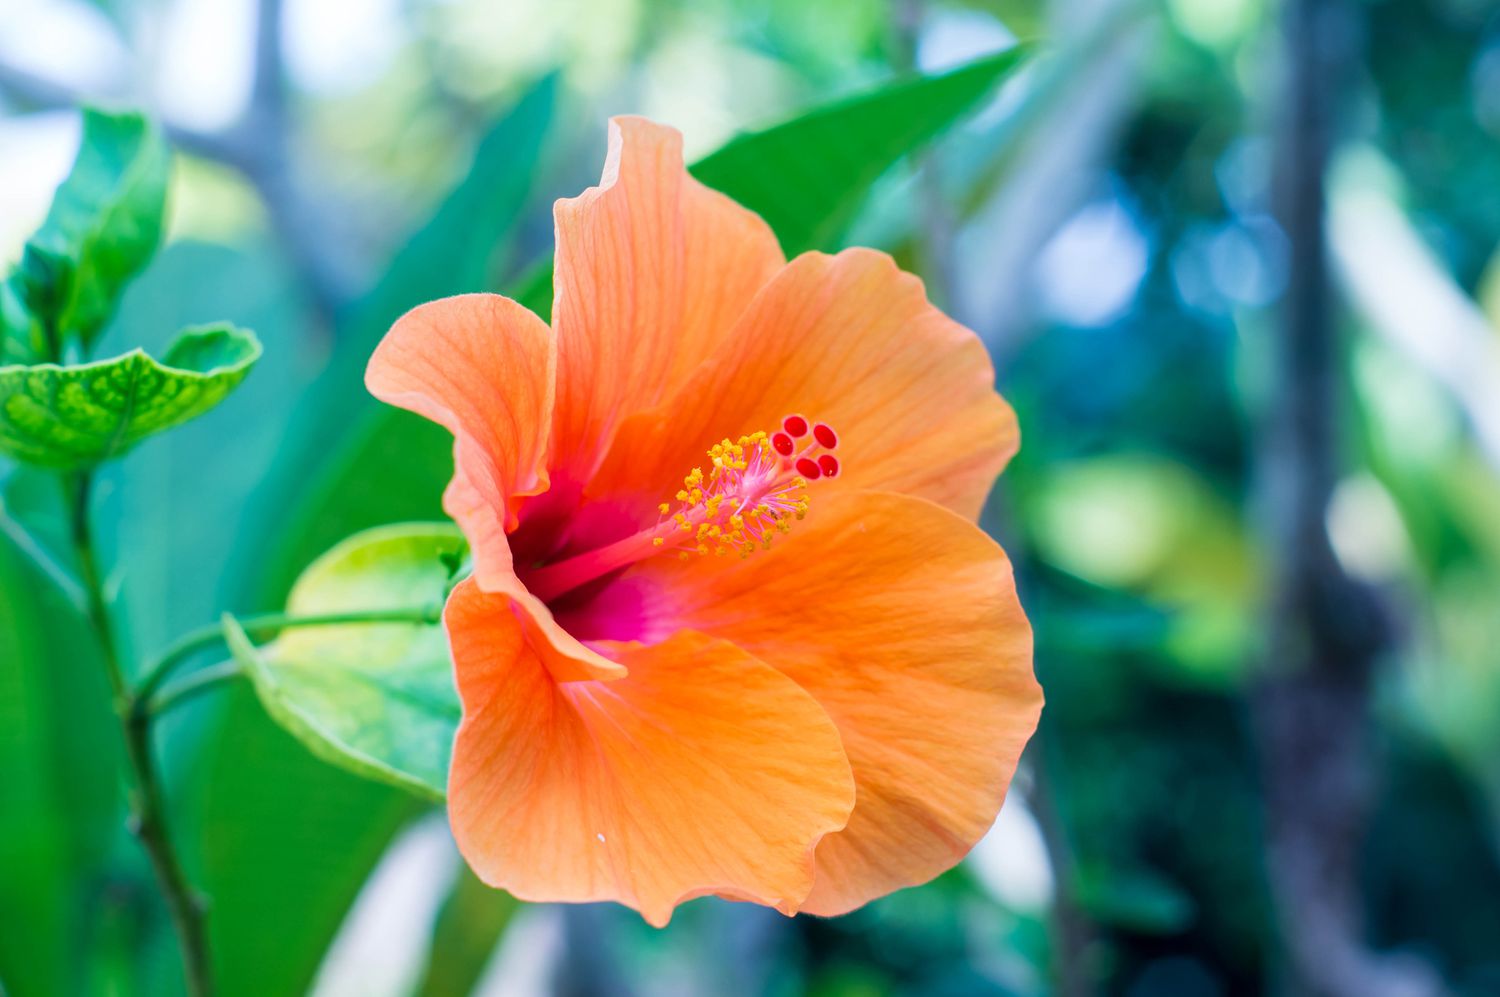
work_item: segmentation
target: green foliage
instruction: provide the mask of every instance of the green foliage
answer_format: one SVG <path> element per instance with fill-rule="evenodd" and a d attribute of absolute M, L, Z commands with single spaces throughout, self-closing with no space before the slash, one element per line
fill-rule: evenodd
<path fill-rule="evenodd" d="M 0 368 L 0 451 L 23 461 L 62 470 L 85 468 L 122 455 L 147 437 L 171 429 L 215 407 L 241 382 L 261 353 L 258 341 L 247 331 L 221 324 L 183 331 L 160 363 L 138 349 L 118 358 L 79 365 L 43 364 Z"/>
<path fill-rule="evenodd" d="M 297 269 L 323 240 L 288 247 L 287 200 L 268 190 L 263 220 L 252 205 L 258 183 L 204 164 L 182 175 L 184 234 L 119 297 L 159 241 L 166 152 L 140 117 L 88 114 L 79 162 L 42 230 L 0 281 L 0 369 L 118 356 L 138 344 L 160 359 L 172 330 L 215 317 L 261 331 L 268 354 L 233 406 L 257 415 L 226 434 L 226 412 L 189 424 L 100 471 L 100 550 L 127 659 L 224 612 L 279 606 L 308 561 L 361 528 L 435 518 L 452 463 L 443 429 L 369 400 L 359 378 L 373 343 L 408 306 L 481 288 L 549 247 L 542 194 L 572 193 L 596 176 L 603 110 L 628 110 L 634 93 L 681 121 L 740 121 L 864 86 L 895 69 L 987 38 L 1057 27 L 1056 57 L 1029 74 L 1021 103 L 944 139 L 919 180 L 890 167 L 929 119 L 936 132 L 986 98 L 1013 52 L 946 75 L 877 90 L 726 146 L 694 171 L 770 219 L 788 252 L 862 242 L 889 248 L 999 349 L 995 364 L 1026 435 L 986 520 L 1016 563 L 1049 704 L 1010 800 L 1035 814 L 1054 864 L 1056 906 L 1013 911 L 1004 890 L 956 872 L 837 919 L 798 918 L 702 899 L 659 933 L 625 910 L 568 908 L 559 986 L 592 979 L 613 989 L 838 993 L 1263 992 L 1283 976 L 1285 931 L 1265 889 L 1264 781 L 1252 684 L 1269 596 L 1258 562 L 1252 467 L 1275 470 L 1253 414 L 1269 313 L 1285 280 L 1285 239 L 1266 216 L 1277 141 L 1261 114 L 1274 87 L 1246 58 L 1271 41 L 1265 3 L 1119 3 L 1076 26 L 1035 0 L 963 0 L 927 7 L 858 0 L 654 6 L 561 26 L 542 3 L 518 6 L 540 23 L 523 61 L 487 42 L 482 3 L 465 0 L 412 22 L 391 72 L 362 90 L 293 90 L 298 124 L 287 136 L 302 195 L 330 209 L 334 269 L 365 280 L 363 239 L 402 244 L 371 293 L 326 329 L 299 292 Z M 1343 325 L 1355 369 L 1340 407 L 1358 431 L 1340 434 L 1339 491 L 1327 518 L 1342 559 L 1367 578 L 1399 624 L 1369 717 L 1374 807 L 1361 831 L 1363 940 L 1439 971 L 1453 993 L 1495 993 L 1500 876 L 1494 829 L 1500 781 L 1494 593 L 1500 585 L 1500 485 L 1464 411 L 1400 348 L 1369 364 L 1385 315 L 1354 310 Z M 339 726 L 357 715 L 379 734 L 439 677 L 418 667 L 410 626 L 295 632 L 246 660 L 259 679 L 175 708 L 154 734 L 174 834 L 195 884 L 210 898 L 215 977 L 224 997 L 337 991 L 313 980 L 356 895 L 400 827 L 433 808 L 436 735 L 413 746 Z M 0 455 L 0 989 L 9 994 L 174 992 L 177 957 L 141 851 L 124 831 L 119 738 L 93 642 L 75 608 L 21 557 L 41 554 L 68 589 L 67 525 L 53 477 Z M 1351 5 L 1359 88 L 1376 124 L 1363 131 L 1404 182 L 1403 210 L 1455 287 L 1500 317 L 1500 200 L 1492 196 L 1500 118 L 1483 4 Z M 435 925 L 420 994 L 471 993 L 520 904 L 463 869 Z M 579 73 L 537 86 L 479 136 L 474 118 L 553 57 Z M 443 205 L 412 238 L 398 239 L 391 193 Z M 417 187 L 477 138 L 471 171 L 448 195 Z M 1141 278 L 1110 316 L 1062 306 L 1105 294 L 1138 261 Z M 1399 267 L 1391 271 L 1417 314 L 1447 315 L 1446 301 Z M 553 274 L 543 259 L 516 297 L 547 315 Z M 152 18 L 140 0 L 90 0 L 118 26 Z M 1051 233 L 1088 202 L 1111 224 Z M 346 639 L 369 650 L 358 663 L 337 658 Z M 562 89 L 587 113 L 555 113 Z"/>
<path fill-rule="evenodd" d="M 58 190 L 46 220 L 26 248 L 21 265 L 8 278 L 0 295 L 0 365 L 60 358 L 60 345 L 74 341 L 87 351 L 111 319 L 124 286 L 146 265 L 160 243 L 171 154 L 156 128 L 138 113 L 114 114 L 85 109 L 82 142 L 72 170 Z"/>
<path fill-rule="evenodd" d="M 461 713 L 453 683 L 446 637 L 437 624 L 357 623 L 290 629 L 271 645 L 257 650 L 230 617 L 226 617 L 231 651 L 250 676 L 267 712 L 320 757 L 356 773 L 395 784 L 440 801 L 444 794 L 451 744 Z M 440 607 L 446 595 L 454 562 L 466 545 L 457 529 L 447 524 L 414 524 L 379 528 L 351 537 L 314 563 L 293 588 L 287 611 L 294 616 Z"/>

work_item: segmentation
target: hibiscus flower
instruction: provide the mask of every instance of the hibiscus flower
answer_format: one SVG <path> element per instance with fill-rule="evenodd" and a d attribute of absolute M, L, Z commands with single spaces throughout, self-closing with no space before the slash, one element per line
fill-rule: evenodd
<path fill-rule="evenodd" d="M 1019 444 L 1014 414 L 993 388 L 993 368 L 979 339 L 928 303 L 921 283 L 880 252 L 805 253 L 788 263 L 762 219 L 687 175 L 678 132 L 639 118 L 614 119 L 601 185 L 556 205 L 556 279 L 552 326 L 510 299 L 477 293 L 431 302 L 401 317 L 375 352 L 366 379 L 375 396 L 439 422 L 455 434 L 455 473 L 443 503 L 472 543 L 474 574 L 454 589 L 445 616 L 463 711 L 448 782 L 449 819 L 462 855 L 484 881 L 530 901 L 621 901 L 663 926 L 677 903 L 708 894 L 823 915 L 839 914 L 896 889 L 925 882 L 958 862 L 992 824 L 1043 702 L 1031 668 L 1031 636 L 1004 552 L 974 524 L 994 480 Z"/>

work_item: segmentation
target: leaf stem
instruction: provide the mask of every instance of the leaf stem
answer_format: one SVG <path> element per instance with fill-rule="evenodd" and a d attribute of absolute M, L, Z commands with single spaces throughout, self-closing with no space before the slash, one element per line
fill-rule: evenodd
<path fill-rule="evenodd" d="M 144 710 L 153 718 L 168 712 L 174 707 L 210 689 L 242 676 L 245 672 L 232 660 L 223 662 L 194 671 L 173 683 L 168 684 L 156 695 L 144 702 Z"/>
<path fill-rule="evenodd" d="M 213 991 L 202 898 L 190 885 L 171 842 L 165 819 L 164 798 L 150 743 L 150 715 L 143 707 L 143 701 L 130 692 L 100 573 L 90 516 L 93 478 L 88 471 L 64 479 L 70 505 L 72 541 L 76 551 L 88 618 L 98 636 L 117 713 L 121 720 L 127 752 L 131 805 L 130 828 L 146 850 L 168 908 L 181 947 L 187 991 L 193 997 L 208 997 Z"/>
<path fill-rule="evenodd" d="M 258 638 L 273 635 L 292 628 L 364 623 L 409 623 L 435 625 L 441 621 L 442 606 L 356 611 L 298 616 L 283 614 L 268 614 L 244 618 L 236 621 L 249 637 Z M 224 641 L 224 628 L 222 622 L 197 628 L 180 637 L 149 665 L 135 695 L 142 701 L 148 700 L 182 663 L 201 651 L 217 646 Z"/>

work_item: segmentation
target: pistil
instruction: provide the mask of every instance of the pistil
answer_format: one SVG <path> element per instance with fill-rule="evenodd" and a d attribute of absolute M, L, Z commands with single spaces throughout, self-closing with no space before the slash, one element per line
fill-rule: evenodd
<path fill-rule="evenodd" d="M 685 477 L 674 501 L 660 504 L 657 524 L 607 545 L 534 570 L 525 580 L 531 593 L 546 602 L 636 562 L 670 550 L 686 561 L 696 554 L 747 557 L 758 549 L 769 549 L 776 534 L 788 532 L 794 519 L 801 519 L 808 510 L 808 481 L 838 476 L 840 465 L 831 452 L 837 445 L 837 435 L 826 423 L 811 424 L 801 415 L 791 415 L 775 433 L 756 432 L 733 441 L 725 439 L 708 450 L 708 470 L 696 467 Z"/>

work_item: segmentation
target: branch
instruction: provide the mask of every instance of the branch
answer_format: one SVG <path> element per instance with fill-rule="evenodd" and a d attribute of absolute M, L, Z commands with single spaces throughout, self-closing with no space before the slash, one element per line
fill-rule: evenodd
<path fill-rule="evenodd" d="M 9 98 L 27 108 L 35 110 L 52 110 L 72 107 L 75 103 L 75 94 L 67 88 L 0 61 L 0 88 Z"/>
<path fill-rule="evenodd" d="M 1269 880 L 1288 958 L 1289 991 L 1321 997 L 1371 997 L 1436 994 L 1440 988 L 1435 972 L 1424 962 L 1382 955 L 1365 947 L 1358 861 L 1372 798 L 1370 699 L 1375 666 L 1393 645 L 1392 629 L 1375 594 L 1348 577 L 1335 556 L 1326 529 L 1326 514 L 1340 469 L 1336 412 L 1342 385 L 1325 228 L 1325 188 L 1337 102 L 1346 82 L 1356 25 L 1345 0 L 1292 0 L 1284 11 L 1286 75 L 1274 173 L 1276 209 L 1290 246 L 1289 280 L 1276 333 L 1274 395 L 1269 400 L 1260 464 L 1260 506 L 1264 510 L 1273 567 L 1267 662 L 1252 701 L 1263 767 Z"/>
<path fill-rule="evenodd" d="M 21 108 L 32 111 L 71 110 L 88 101 L 84 95 L 71 88 L 0 61 L 0 91 Z M 247 156 L 230 132 L 205 132 L 168 123 L 162 127 L 172 143 L 195 155 L 221 162 L 243 171 Z"/>
<path fill-rule="evenodd" d="M 284 69 L 285 62 L 281 37 L 283 0 L 260 0 L 257 7 L 254 73 L 252 88 L 252 106 L 262 114 L 285 118 L 287 103 Z"/>

